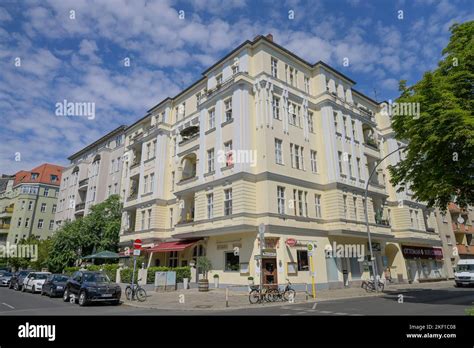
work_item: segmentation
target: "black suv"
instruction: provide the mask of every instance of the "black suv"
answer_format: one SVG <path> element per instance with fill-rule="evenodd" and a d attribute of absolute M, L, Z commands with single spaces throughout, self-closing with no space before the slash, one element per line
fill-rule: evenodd
<path fill-rule="evenodd" d="M 92 302 L 108 302 L 114 304 L 120 304 L 121 290 L 119 285 L 110 281 L 110 280 L 106 274 L 101 272 L 83 271 L 76 271 L 67 282 L 64 290 L 63 299 L 65 302 L 69 301 L 73 295 L 77 299 L 80 306 L 84 306 Z"/>

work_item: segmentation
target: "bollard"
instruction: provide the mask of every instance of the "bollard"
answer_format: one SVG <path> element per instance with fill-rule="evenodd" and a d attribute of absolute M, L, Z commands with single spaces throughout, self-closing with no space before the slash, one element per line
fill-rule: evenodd
<path fill-rule="evenodd" d="M 228 298 L 228 291 L 229 291 L 227 286 L 226 288 L 226 307 L 229 307 Z"/>

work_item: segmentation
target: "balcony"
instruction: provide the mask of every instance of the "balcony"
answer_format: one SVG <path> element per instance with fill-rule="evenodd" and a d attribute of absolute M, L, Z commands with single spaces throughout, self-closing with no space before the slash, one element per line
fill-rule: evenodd
<path fill-rule="evenodd" d="M 10 207 L 7 207 L 1 211 L 0 212 L 0 217 L 10 217 L 13 213 L 14 207 L 12 206 L 8 206 Z"/>
<path fill-rule="evenodd" d="M 454 232 L 455 233 L 474 234 L 474 228 L 471 224 L 471 226 L 463 224 L 456 223 L 452 223 L 452 227 Z"/>
<path fill-rule="evenodd" d="M 465 255 L 474 256 L 474 245 L 467 245 L 457 244 L 456 246 L 458 250 L 458 254 L 461 255 Z"/>
<path fill-rule="evenodd" d="M 79 182 L 79 189 L 88 185 L 88 181 L 89 179 L 87 178 L 85 179 L 84 179 L 80 181 Z"/>
<path fill-rule="evenodd" d="M 0 224 L 0 233 L 8 233 L 9 229 L 10 229 L 10 224 Z"/>
<path fill-rule="evenodd" d="M 75 209 L 76 214 L 77 212 L 84 211 L 85 207 L 85 203 L 78 203 L 80 204 L 76 204 Z"/>

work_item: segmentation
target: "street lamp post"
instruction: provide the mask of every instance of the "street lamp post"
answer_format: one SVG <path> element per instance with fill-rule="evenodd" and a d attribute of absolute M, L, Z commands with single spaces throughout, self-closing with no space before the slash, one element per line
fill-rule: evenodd
<path fill-rule="evenodd" d="M 402 146 L 391 152 L 381 159 L 372 170 L 366 183 L 365 194 L 365 221 L 367 230 L 369 247 L 370 254 L 372 266 L 374 281 L 375 291 L 378 292 L 377 269 L 376 263 L 374 258 L 372 245 L 370 228 L 368 218 L 368 188 L 371 178 L 382 161 L 394 153 L 402 149 L 406 148 L 406 146 Z"/>

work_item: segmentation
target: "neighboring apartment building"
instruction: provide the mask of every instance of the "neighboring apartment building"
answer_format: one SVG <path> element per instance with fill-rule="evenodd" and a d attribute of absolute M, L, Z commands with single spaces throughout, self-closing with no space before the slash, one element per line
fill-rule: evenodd
<path fill-rule="evenodd" d="M 151 265 L 188 266 L 197 256 L 206 255 L 212 262 L 214 274 L 219 274 L 221 283 L 245 284 L 250 275 L 257 281 L 262 274 L 266 283 L 284 283 L 287 277 L 294 283 L 311 281 L 307 247 L 309 243 L 316 243 L 314 262 L 317 288 L 325 288 L 356 284 L 369 277 L 369 264 L 356 257 L 333 257 L 338 245 L 361 248 L 367 254 L 367 236 L 364 215 L 364 189 L 369 173 L 379 160 L 399 145 L 390 126 L 390 117 L 381 112 L 382 105 L 354 89 L 354 81 L 322 62 L 311 64 L 273 42 L 271 35 L 245 42 L 204 72 L 202 78 L 176 96 L 162 101 L 126 130 L 123 179 L 124 211 L 120 241 L 124 248 L 137 238 L 143 239 Z M 383 164 L 369 185 L 368 212 L 375 256 L 380 275 L 388 266 L 396 281 L 442 279 L 445 275 L 441 242 L 433 227 L 437 223 L 426 206 L 413 200 L 410 192 L 398 193 L 390 184 L 386 166 L 399 160 L 397 153 Z M 258 227 L 262 223 L 265 227 L 265 254 L 262 261 L 257 260 L 259 253 Z"/>
<path fill-rule="evenodd" d="M 33 236 L 41 239 L 45 239 L 52 234 L 54 226 L 54 216 L 57 204 L 57 198 L 61 176 L 61 172 L 64 167 L 45 163 L 29 171 L 21 171 L 15 174 L 13 180 L 9 176 L 2 184 L 2 192 L 0 192 L 0 223 L 3 228 L 0 231 L 1 241 L 7 241 L 13 244 L 23 239 Z"/>
<path fill-rule="evenodd" d="M 450 261 L 448 268 L 448 274 L 450 278 L 454 278 L 454 268 L 460 259 L 474 259 L 474 214 L 473 209 L 470 205 L 467 209 L 462 209 L 454 203 L 450 203 L 446 212 L 442 212 L 436 211 L 436 216 L 439 228 L 439 232 L 443 245 L 445 259 Z"/>
<path fill-rule="evenodd" d="M 63 170 L 58 203 L 58 207 L 55 218 L 57 228 L 67 221 L 71 221 L 88 214 L 91 205 L 97 204 L 105 200 L 112 194 L 120 194 L 122 169 L 122 162 L 124 135 L 125 126 L 120 126 L 91 144 L 69 157 L 70 165 Z"/>

